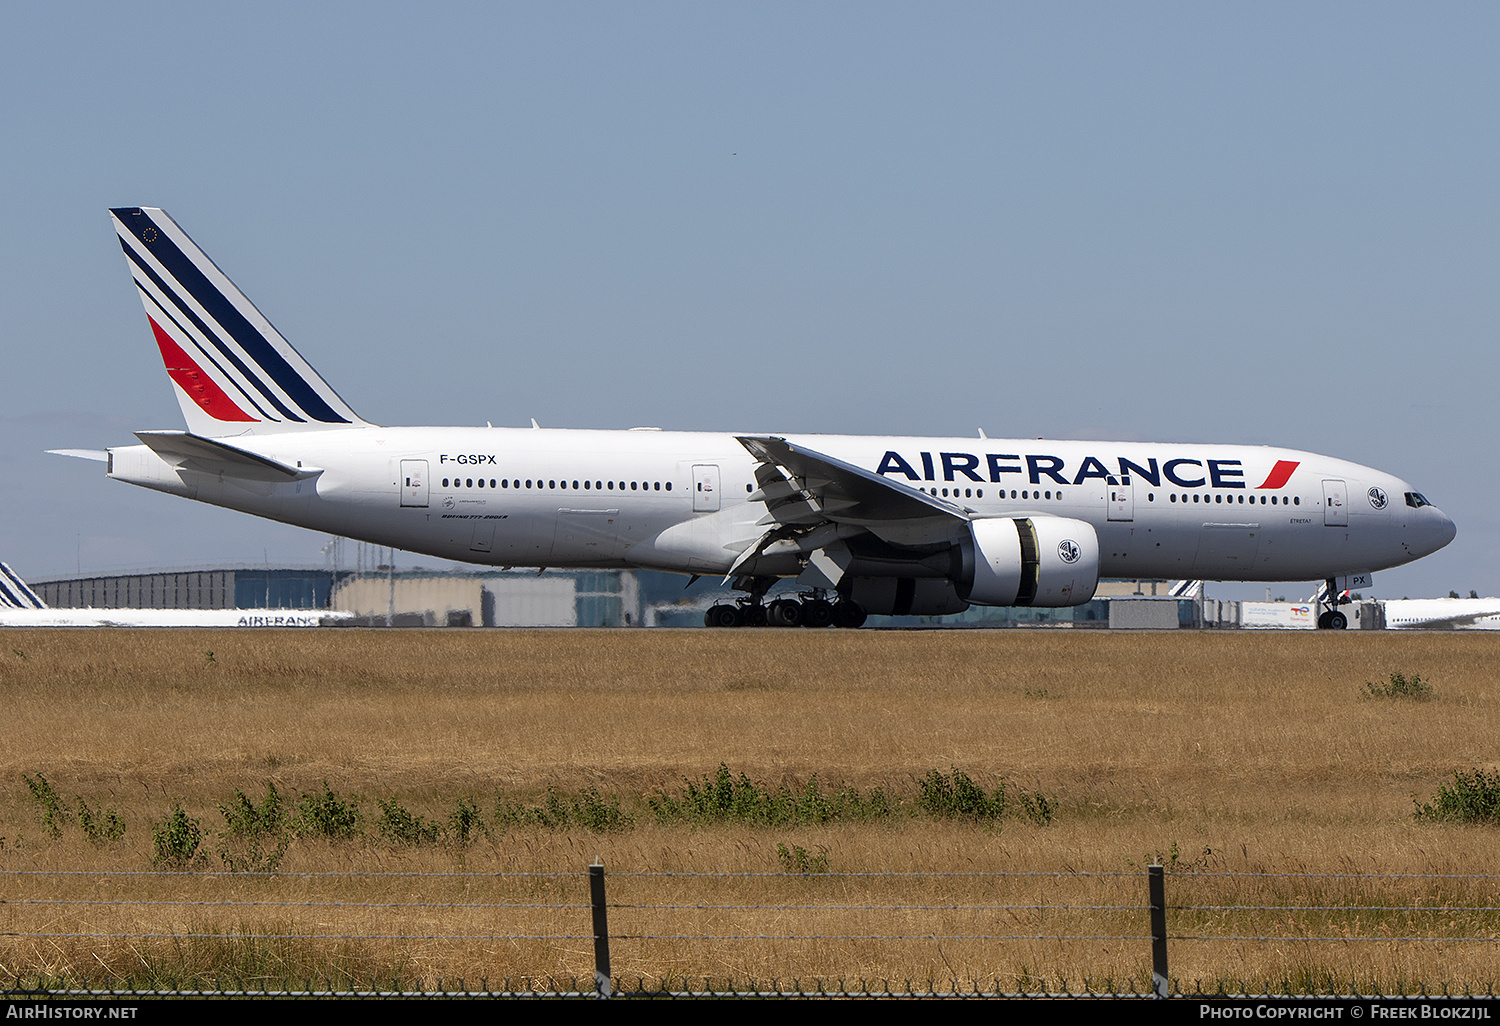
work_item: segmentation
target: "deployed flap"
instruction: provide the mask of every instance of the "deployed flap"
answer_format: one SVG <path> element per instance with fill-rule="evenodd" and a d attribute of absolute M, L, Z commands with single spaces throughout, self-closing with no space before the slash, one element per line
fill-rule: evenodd
<path fill-rule="evenodd" d="M 905 545 L 934 544 L 948 541 L 958 528 L 967 528 L 968 512 L 957 505 L 837 459 L 790 443 L 783 438 L 742 436 L 737 439 L 759 462 L 779 469 L 787 479 L 768 483 L 758 474 L 762 487 L 750 498 L 766 503 L 769 513 L 764 523 L 801 523 L 830 522 L 860 526 L 891 543 Z"/>
<path fill-rule="evenodd" d="M 287 464 L 220 441 L 178 431 L 144 431 L 135 433 L 138 438 L 166 461 L 182 468 L 260 481 L 290 481 L 311 478 L 322 473 L 322 468 L 306 468 Z"/>

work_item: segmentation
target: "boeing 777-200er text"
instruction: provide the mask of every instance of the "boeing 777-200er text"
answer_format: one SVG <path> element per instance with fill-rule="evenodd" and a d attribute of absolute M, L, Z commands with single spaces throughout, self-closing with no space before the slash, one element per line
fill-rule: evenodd
<path fill-rule="evenodd" d="M 1407 482 L 1371 468 L 1306 452 L 1239 445 L 895 437 L 436 427 L 386 428 L 362 420 L 165 212 L 154 208 L 113 209 L 116 229 L 189 430 L 137 432 L 141 444 L 72 454 L 106 460 L 110 478 L 304 527 L 449 559 L 494 565 L 644 569 L 726 577 L 747 597 L 709 610 L 710 624 L 860 625 L 867 614 L 947 614 L 977 605 L 1064 606 L 1088 602 L 1100 577 L 1292 581 L 1354 579 L 1434 553 L 1455 537 L 1454 523 Z M 803 597 L 762 604 L 767 589 L 781 578 L 795 578 Z M 1324 627 L 1346 626 L 1335 604 L 1321 614 Z"/>

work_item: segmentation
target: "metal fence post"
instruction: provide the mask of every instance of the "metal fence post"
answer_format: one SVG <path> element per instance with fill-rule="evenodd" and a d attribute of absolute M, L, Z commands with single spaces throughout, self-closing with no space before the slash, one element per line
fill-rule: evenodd
<path fill-rule="evenodd" d="M 1153 992 L 1156 999 L 1168 998 L 1168 976 L 1165 898 L 1164 893 L 1164 868 L 1158 864 L 1148 867 L 1150 918 L 1152 941 L 1152 957 L 1153 965 L 1152 976 Z"/>
<path fill-rule="evenodd" d="M 597 863 L 589 867 L 595 962 L 595 983 L 599 999 L 609 999 L 612 991 L 604 876 L 604 867 Z"/>

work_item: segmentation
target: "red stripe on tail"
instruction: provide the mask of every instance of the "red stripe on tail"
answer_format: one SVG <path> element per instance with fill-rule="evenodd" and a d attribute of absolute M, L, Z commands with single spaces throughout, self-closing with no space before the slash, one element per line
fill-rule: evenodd
<path fill-rule="evenodd" d="M 1263 483 L 1257 488 L 1262 489 L 1278 489 L 1284 487 L 1292 474 L 1300 464 L 1300 461 L 1278 460 Z"/>
<path fill-rule="evenodd" d="M 258 422 L 259 418 L 245 413 L 227 395 L 175 342 L 154 319 L 148 317 L 170 379 L 186 393 L 213 418 L 220 421 Z"/>

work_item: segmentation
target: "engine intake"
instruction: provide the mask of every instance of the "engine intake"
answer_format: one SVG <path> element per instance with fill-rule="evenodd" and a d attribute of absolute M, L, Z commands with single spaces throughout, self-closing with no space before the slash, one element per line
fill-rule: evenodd
<path fill-rule="evenodd" d="M 969 603 L 981 605 L 1055 607 L 1080 605 L 1091 600 L 1097 587 L 1099 562 L 1097 534 L 1091 524 L 1071 518 L 1041 517 L 1033 518 L 987 518 L 971 521 L 971 540 L 962 546 L 962 569 L 956 582 L 958 595 Z"/>

